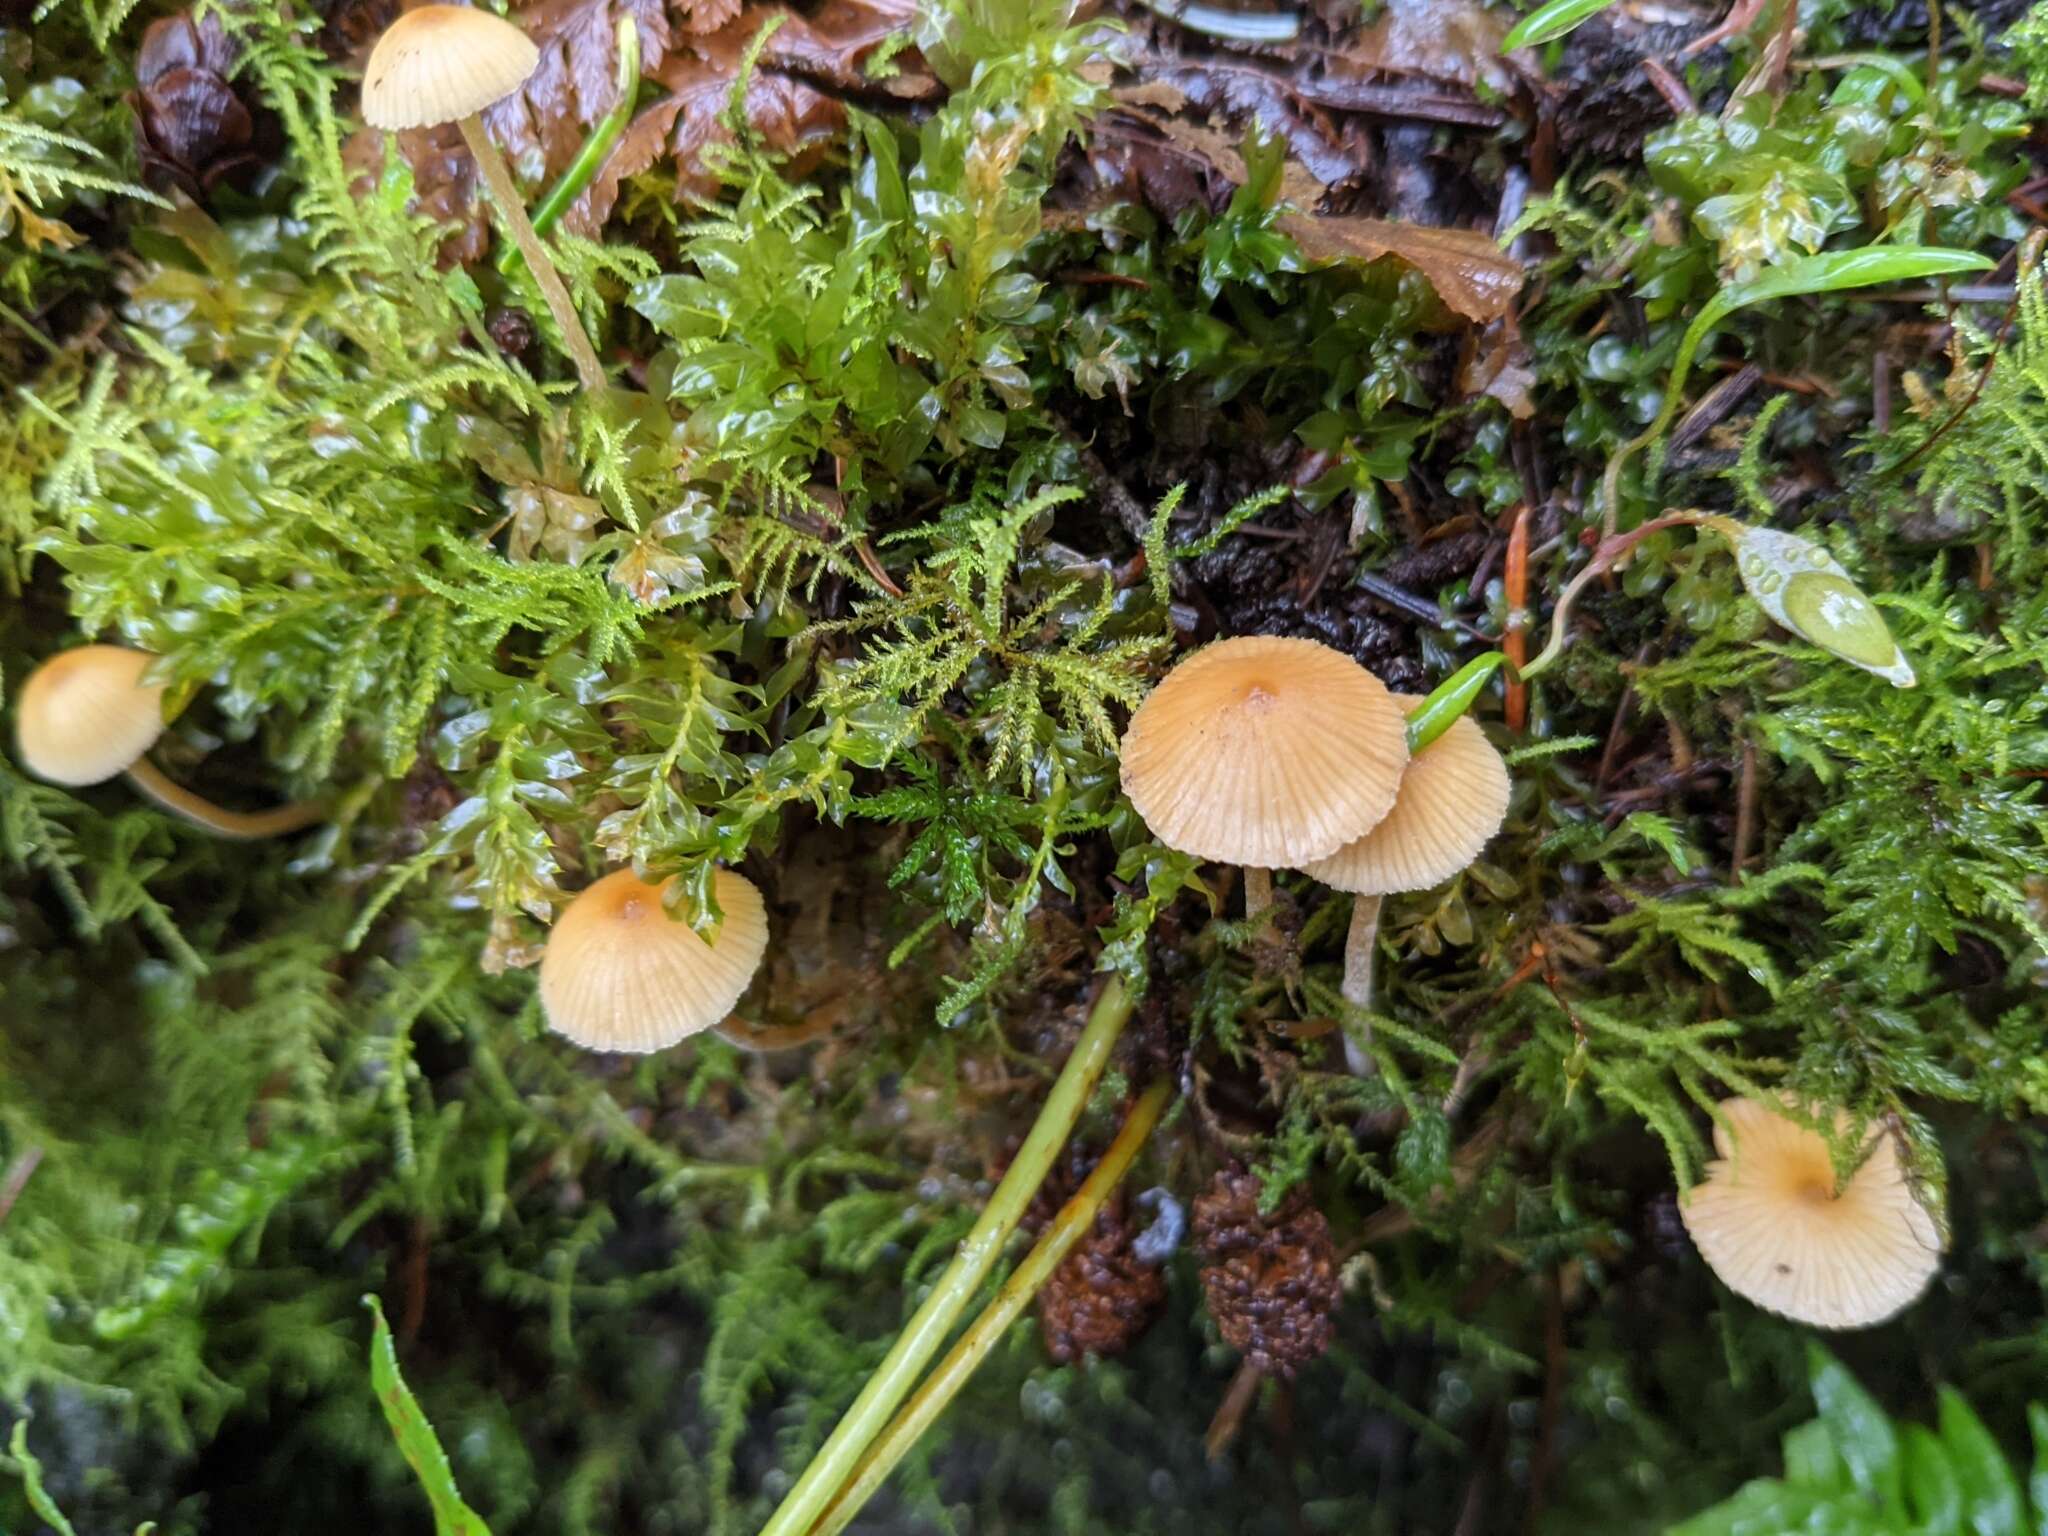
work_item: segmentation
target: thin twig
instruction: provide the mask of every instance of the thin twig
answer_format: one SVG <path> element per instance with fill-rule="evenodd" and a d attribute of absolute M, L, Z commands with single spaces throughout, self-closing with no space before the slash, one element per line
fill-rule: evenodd
<path fill-rule="evenodd" d="M 2006 310 L 1993 343 L 1993 349 L 1967 397 L 1956 410 L 1894 468 L 1901 472 L 1947 434 L 1973 408 L 1991 377 L 2001 354 L 2001 349 L 2015 322 L 2020 291 L 2027 279 L 2027 273 L 2038 260 L 2043 241 L 2043 233 L 2037 232 L 2026 241 L 2026 253 Z"/>
<path fill-rule="evenodd" d="M 1210 1462 L 1222 1461 L 1237 1436 L 1247 1411 L 1256 1398 L 1265 1374 L 1247 1358 L 1240 1366 L 1218 1407 L 1205 1437 L 1205 1454 Z"/>
<path fill-rule="evenodd" d="M 1717 382 L 1686 412 L 1672 432 L 1667 452 L 1675 453 L 1704 435 L 1733 411 L 1764 376 L 1763 370 L 1753 363 L 1743 363 L 1733 372 Z"/>
<path fill-rule="evenodd" d="M 1624 670 L 1624 685 L 1598 764 L 1593 786 L 1596 799 L 1601 794 L 1612 771 L 1620 747 L 1625 739 L 1624 731 L 1634 699 L 1633 682 Z M 1649 649 L 1646 645 L 1638 650 L 1635 662 L 1638 666 L 1647 659 Z"/>
<path fill-rule="evenodd" d="M 1354 579 L 1356 586 L 1374 599 L 1425 624 L 1452 628 L 1480 641 L 1490 641 L 1490 637 L 1467 620 L 1455 615 L 1446 615 L 1439 606 L 1374 573 L 1361 571 Z"/>
<path fill-rule="evenodd" d="M 1676 117 L 1689 117 L 1697 115 L 1697 105 L 1684 83 L 1659 60 L 1651 56 L 1645 56 L 1641 61 L 1644 73 Z"/>
<path fill-rule="evenodd" d="M 1739 781 L 1737 815 L 1730 875 L 1739 879 L 1748 860 L 1755 836 L 1758 788 L 1758 760 L 1754 739 L 1745 739 Z"/>
<path fill-rule="evenodd" d="M 31 1144 L 19 1154 L 9 1168 L 4 1181 L 0 1183 L 0 1222 L 4 1222 L 42 1160 L 44 1153 L 41 1145 Z"/>

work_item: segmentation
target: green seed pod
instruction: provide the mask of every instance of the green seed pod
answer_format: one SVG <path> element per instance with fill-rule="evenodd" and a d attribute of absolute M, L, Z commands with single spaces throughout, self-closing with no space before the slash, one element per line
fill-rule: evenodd
<path fill-rule="evenodd" d="M 1840 658 L 1888 680 L 1896 687 L 1912 687 L 1916 681 L 1913 669 L 1897 645 L 1877 608 L 1828 552 L 1808 540 L 1771 529 L 1742 528 L 1736 549 L 1737 566 L 1748 592 L 1775 622 Z"/>

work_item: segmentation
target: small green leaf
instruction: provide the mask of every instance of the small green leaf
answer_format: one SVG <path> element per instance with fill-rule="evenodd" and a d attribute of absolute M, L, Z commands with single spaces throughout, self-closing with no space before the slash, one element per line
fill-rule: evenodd
<path fill-rule="evenodd" d="M 1410 754 L 1420 752 L 1443 735 L 1468 710 L 1494 672 L 1500 668 L 1506 659 L 1503 653 L 1493 652 L 1474 659 L 1434 689 L 1407 719 L 1407 737 Z"/>
<path fill-rule="evenodd" d="M 2029 1406 L 2029 1423 L 2035 1450 L 2035 1460 L 2029 1484 L 2029 1489 L 2033 1506 L 2033 1536 L 2048 1536 L 2048 1404 L 2034 1403 Z"/>
<path fill-rule="evenodd" d="M 1824 1424 L 1813 1421 L 1795 1427 L 1785 1434 L 1783 1444 L 1787 1484 L 1822 1491 L 1841 1491 L 1845 1485 L 1844 1467 Z"/>
<path fill-rule="evenodd" d="M 1700 311 L 1682 337 L 1662 410 L 1643 440 L 1651 443 L 1660 437 L 1677 410 L 1696 350 L 1710 331 L 1737 310 L 1769 300 L 1986 270 L 1993 265 L 1990 259 L 1973 252 L 1943 248 L 1899 246 L 1874 246 L 1853 250 L 1824 252 L 1772 267 L 1747 280 L 1724 285 Z"/>
<path fill-rule="evenodd" d="M 1818 1344 L 1808 1344 L 1810 1381 L 1820 1415 L 1856 1487 L 1886 1507 L 1897 1506 L 1900 1485 L 1898 1437 L 1885 1413 L 1839 1362 Z"/>
<path fill-rule="evenodd" d="M 1612 5 L 1615 0 L 1552 0 L 1524 18 L 1505 35 L 1499 49 L 1504 53 L 1523 47 L 1540 45 L 1565 36 L 1596 14 Z"/>
<path fill-rule="evenodd" d="M 1664 853 L 1674 870 L 1681 876 L 1690 874 L 1695 864 L 1694 851 L 1689 847 L 1681 830 L 1669 818 L 1653 812 L 1631 812 L 1618 824 L 1613 834 L 1602 843 L 1601 853 L 1609 852 L 1625 844 L 1633 836 Z"/>
<path fill-rule="evenodd" d="M 1771 1479 L 1759 1479 L 1744 1486 L 1729 1500 L 1668 1529 L 1665 1536 L 1753 1536 L 1823 1529 L 1836 1536 L 1876 1536 L 1874 1529 L 1840 1509 L 1829 1497 Z M 1820 1520 L 1834 1518 L 1836 1523 L 1822 1525 Z"/>
<path fill-rule="evenodd" d="M 432 1427 L 399 1373 L 394 1342 L 377 1298 L 372 1294 L 362 1299 L 373 1315 L 373 1337 L 371 1349 L 371 1384 L 404 1457 L 426 1491 L 433 1509 L 436 1536 L 491 1536 L 488 1526 L 460 1497 L 448 1459 Z"/>
<path fill-rule="evenodd" d="M 1962 1503 L 1962 1528 L 1975 1536 L 2023 1536 L 2023 1505 L 2021 1489 L 2011 1467 L 1992 1435 L 1960 1394 L 1945 1386 L 1939 1396 L 1939 1427 L 1941 1439 L 1953 1467 Z"/>
<path fill-rule="evenodd" d="M 1964 1496 L 1956 1465 L 1939 1438 L 1921 1425 L 1903 1426 L 1902 1443 L 1905 1489 L 1915 1521 L 1915 1536 L 1963 1536 Z"/>

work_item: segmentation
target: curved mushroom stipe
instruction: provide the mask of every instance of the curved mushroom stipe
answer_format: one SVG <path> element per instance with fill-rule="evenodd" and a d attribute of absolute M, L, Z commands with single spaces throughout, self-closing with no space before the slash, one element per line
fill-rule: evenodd
<path fill-rule="evenodd" d="M 172 780 L 145 757 L 128 766 L 124 774 L 134 788 L 157 806 L 206 831 L 227 839 L 256 840 L 286 834 L 323 820 L 330 809 L 327 802 L 320 800 L 298 801 L 267 811 L 250 813 L 230 811 L 211 802 Z"/>
<path fill-rule="evenodd" d="M 199 828 L 227 838 L 260 839 L 293 831 L 322 819 L 329 809 L 324 801 L 303 801 L 264 812 L 244 813 L 223 809 L 169 778 L 145 756 L 163 732 L 163 686 L 145 680 L 154 656 L 122 645 L 90 644 L 57 654 L 38 666 L 26 681 L 17 700 L 17 747 L 25 768 L 45 781 L 73 787 L 102 783 L 122 773 L 145 798 Z"/>

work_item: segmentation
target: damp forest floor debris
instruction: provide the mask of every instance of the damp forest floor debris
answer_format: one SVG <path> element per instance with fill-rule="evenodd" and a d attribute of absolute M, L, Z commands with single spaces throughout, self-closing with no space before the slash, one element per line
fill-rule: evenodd
<path fill-rule="evenodd" d="M 399 25 L 468 41 L 387 72 L 398 0 L 0 0 L 0 1479 L 0 1530 L 749 1536 L 1848 1531 L 2039 1531 L 2048 1466 L 2048 5 L 1823 0 L 548 0 Z M 1237 811 L 1197 803 L 1235 773 L 1260 789 Z M 1266 846 L 1326 877 L 1242 866 Z"/>

